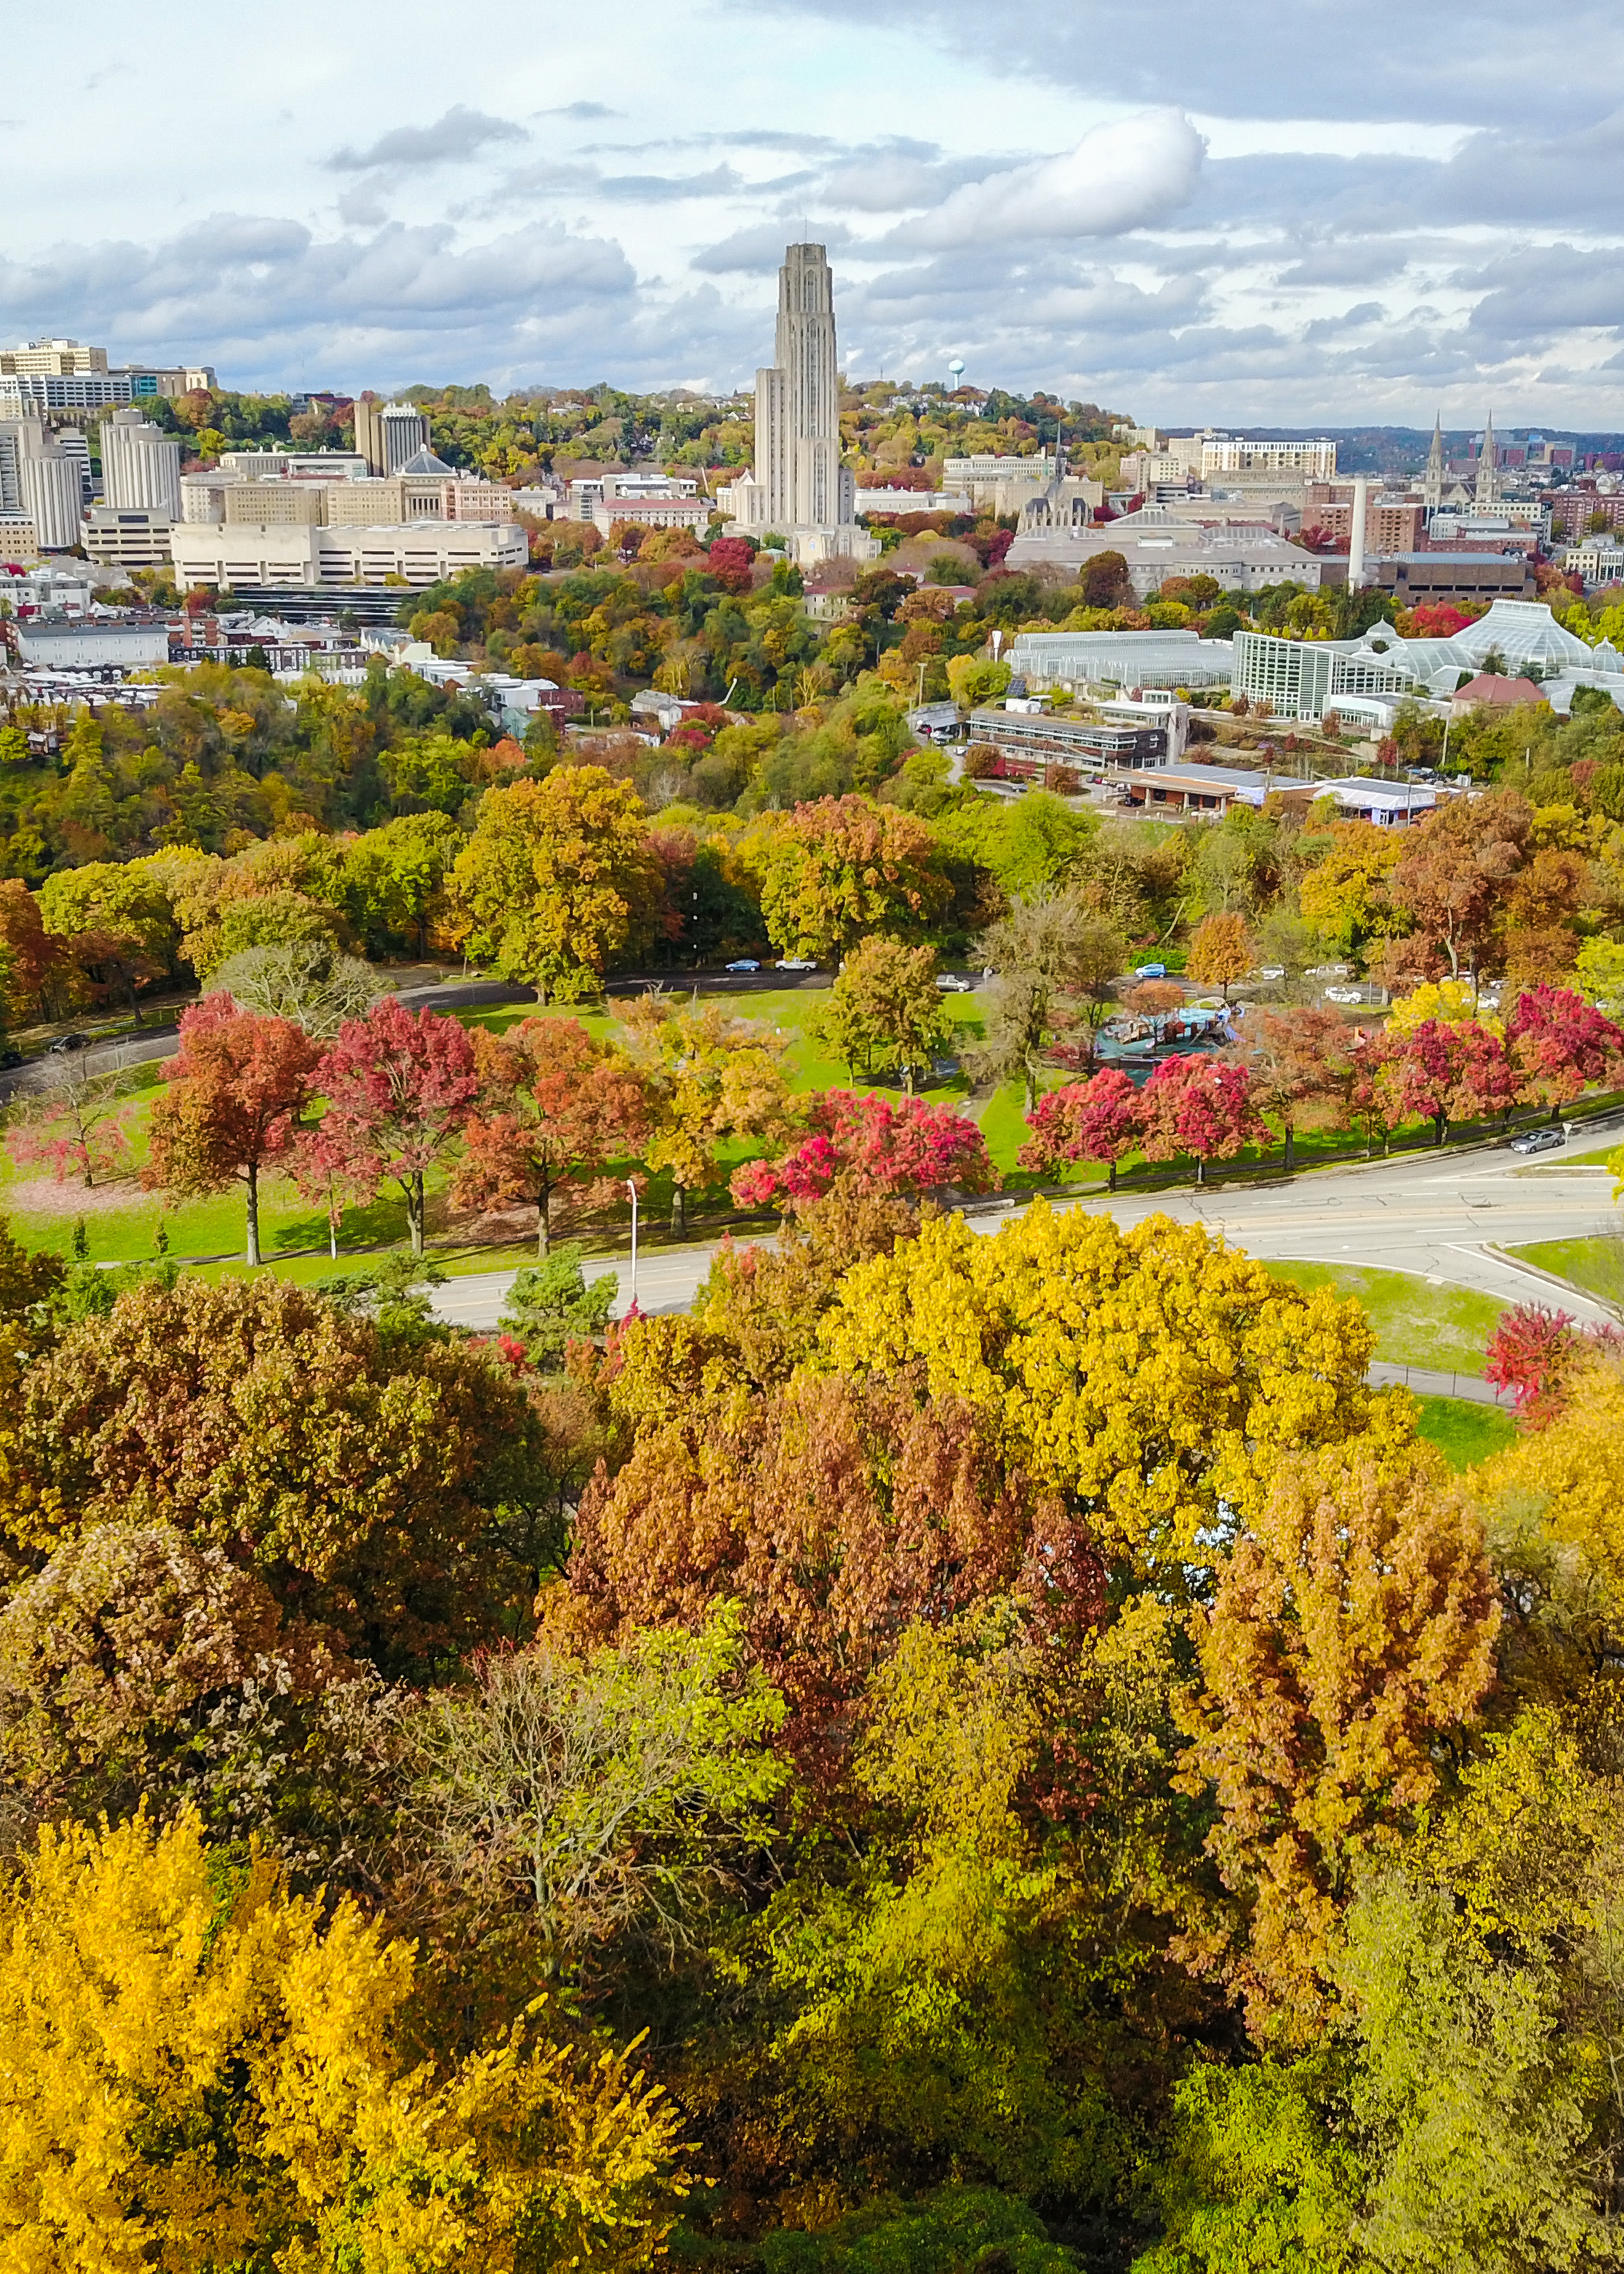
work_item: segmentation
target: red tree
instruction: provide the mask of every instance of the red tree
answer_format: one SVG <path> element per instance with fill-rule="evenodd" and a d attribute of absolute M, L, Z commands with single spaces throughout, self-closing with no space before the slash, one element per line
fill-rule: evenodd
<path fill-rule="evenodd" d="M 1142 1147 L 1147 1159 L 1164 1160 L 1188 1154 L 1196 1159 L 1198 1184 L 1204 1182 L 1207 1161 L 1232 1157 L 1244 1143 L 1267 1138 L 1267 1126 L 1253 1101 L 1251 1074 L 1244 1066 L 1192 1055 L 1167 1059 L 1155 1070 L 1141 1096 Z"/>
<path fill-rule="evenodd" d="M 1450 1121 L 1463 1115 L 1479 1116 L 1507 1112 L 1515 1101 L 1517 1085 L 1514 1070 L 1500 1039 L 1485 1028 L 1427 1020 L 1402 1037 L 1390 1058 L 1390 1075 L 1397 1102 L 1403 1112 L 1425 1116 L 1433 1120 L 1436 1143 L 1445 1143 Z"/>
<path fill-rule="evenodd" d="M 748 592 L 750 588 L 755 553 L 752 546 L 743 538 L 718 538 L 710 546 L 707 558 L 710 572 L 727 592 Z"/>
<path fill-rule="evenodd" d="M 1253 1097 L 1260 1111 L 1281 1122 L 1284 1143 L 1284 1168 L 1294 1167 L 1294 1138 L 1297 1128 L 1331 1126 L 1345 1118 L 1354 1072 L 1349 1030 L 1335 1010 L 1308 1005 L 1280 1012 L 1263 1011 L 1256 1021 L 1255 1050 L 1251 1065 L 1254 1085 Z"/>
<path fill-rule="evenodd" d="M 295 1119 L 309 1097 L 320 1049 L 290 1020 L 240 1010 L 228 993 L 219 992 L 184 1012 L 179 1021 L 180 1051 L 161 1068 L 168 1088 L 154 1105 L 145 1185 L 186 1195 L 218 1191 L 238 1180 L 246 1186 L 246 1250 L 249 1265 L 259 1264 L 259 1178 L 262 1168 L 289 1155 L 295 1144 Z"/>
<path fill-rule="evenodd" d="M 413 1253 L 424 1252 L 425 1174 L 449 1155 L 479 1087 L 468 1033 L 455 1020 L 425 1009 L 415 1016 L 392 997 L 381 999 L 365 1017 L 346 1022 L 318 1069 L 317 1086 L 328 1102 L 323 1119 L 301 1149 L 303 1177 L 325 1192 L 335 1179 L 374 1194 L 386 1181 L 395 1183 L 405 1201 Z"/>
<path fill-rule="evenodd" d="M 975 1192 L 993 1189 L 999 1180 L 977 1125 L 947 1108 L 914 1097 L 892 1102 L 879 1096 L 834 1090 L 816 1096 L 808 1113 L 812 1134 L 779 1161 L 748 1163 L 735 1172 L 731 1184 L 734 1199 L 746 1207 L 772 1203 L 792 1212 L 798 1205 L 822 1198 L 837 1182 L 854 1195 L 898 1195 L 927 1192 L 950 1186 Z"/>
<path fill-rule="evenodd" d="M 621 1050 L 595 1040 L 575 1019 L 526 1020 L 500 1037 L 480 1031 L 473 1038 L 482 1112 L 470 1115 L 466 1126 L 467 1157 L 456 1181 L 456 1197 L 467 1205 L 485 1206 L 515 1198 L 537 1204 L 538 1253 L 545 1258 L 550 1246 L 552 1203 L 563 1192 L 589 1205 L 601 1197 L 592 1186 L 608 1163 L 637 1150 L 648 1130 L 651 1108 L 644 1080 Z"/>
<path fill-rule="evenodd" d="M 1064 1163 L 1086 1160 L 1108 1163 L 1109 1189 L 1116 1190 L 1117 1161 L 1138 1141 L 1141 1118 L 1140 1097 L 1130 1079 L 1117 1068 L 1105 1068 L 1086 1083 L 1068 1085 L 1046 1094 L 1026 1118 L 1032 1135 L 1017 1156 L 1019 1167 L 1051 1172 Z"/>
<path fill-rule="evenodd" d="M 1624 1341 L 1619 1329 L 1606 1324 L 1582 1329 L 1570 1314 L 1526 1303 L 1503 1312 L 1488 1340 L 1485 1377 L 1497 1387 L 1511 1390 L 1518 1419 L 1530 1428 L 1543 1427 L 1560 1414 L 1574 1372 L 1581 1359 L 1593 1352 L 1617 1350 Z"/>
<path fill-rule="evenodd" d="M 1624 1051 L 1624 1032 L 1572 990 L 1541 984 L 1519 995 L 1506 1026 L 1506 1040 L 1512 1064 L 1521 1080 L 1521 1096 L 1525 1101 L 1549 1106 L 1553 1115 L 1591 1084 L 1616 1081 Z"/>

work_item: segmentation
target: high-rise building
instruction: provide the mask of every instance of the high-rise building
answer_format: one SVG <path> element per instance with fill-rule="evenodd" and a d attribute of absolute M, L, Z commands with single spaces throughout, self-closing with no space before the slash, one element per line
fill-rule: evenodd
<path fill-rule="evenodd" d="M 144 419 L 136 409 L 118 409 L 102 423 L 101 436 L 104 501 L 108 508 L 164 512 L 173 520 L 180 517 L 179 444 L 158 425 Z"/>
<path fill-rule="evenodd" d="M 856 523 L 854 478 L 841 462 L 838 373 L 831 275 L 823 245 L 790 245 L 780 269 L 774 365 L 756 371 L 754 470 L 752 478 L 732 486 L 734 511 L 744 527 L 782 534 L 797 557 L 808 561 L 835 552 L 869 558 L 879 547 Z"/>
<path fill-rule="evenodd" d="M 79 460 L 64 449 L 57 437 L 34 420 L 24 418 L 0 420 L 0 510 L 20 512 L 32 521 L 41 550 L 67 550 L 80 542 L 83 501 Z"/>
<path fill-rule="evenodd" d="M 377 413 L 377 425 L 381 441 L 382 462 L 378 471 L 387 477 L 398 472 L 418 453 L 428 448 L 430 442 L 430 426 L 426 415 L 411 405 L 390 402 Z"/>

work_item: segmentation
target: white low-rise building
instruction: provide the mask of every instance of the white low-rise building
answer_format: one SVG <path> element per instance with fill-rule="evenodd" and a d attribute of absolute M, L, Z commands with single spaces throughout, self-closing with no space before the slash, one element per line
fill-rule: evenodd
<path fill-rule="evenodd" d="M 1019 633 L 1007 659 L 1031 688 L 1080 692 L 1089 689 L 1210 690 L 1230 685 L 1233 650 L 1229 641 L 1202 638 L 1190 629 L 1140 631 Z"/>
<path fill-rule="evenodd" d="M 1152 506 L 1105 524 L 1064 521 L 1048 526 L 1024 525 L 1010 548 L 1006 564 L 1012 569 L 1049 564 L 1079 578 L 1091 561 L 1106 553 L 1119 554 L 1125 564 L 1128 582 L 1138 599 L 1149 599 L 1168 578 L 1207 575 L 1227 591 L 1254 591 L 1285 582 L 1316 590 L 1322 577 L 1320 559 L 1293 546 L 1266 522 L 1218 523 L 1209 526 L 1172 516 Z"/>
<path fill-rule="evenodd" d="M 19 656 L 24 663 L 53 670 L 148 668 L 169 662 L 169 634 L 167 624 L 87 621 L 76 622 L 30 620 L 19 623 L 15 635 Z"/>
<path fill-rule="evenodd" d="M 528 535 L 518 523 L 425 519 L 401 524 L 329 527 L 308 523 L 176 523 L 169 535 L 176 580 L 187 589 L 384 585 L 393 581 L 422 588 L 474 568 L 523 568 L 530 557 Z"/>

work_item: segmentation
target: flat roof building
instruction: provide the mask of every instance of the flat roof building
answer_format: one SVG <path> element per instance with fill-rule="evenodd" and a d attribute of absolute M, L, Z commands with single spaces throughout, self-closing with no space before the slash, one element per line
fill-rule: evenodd
<path fill-rule="evenodd" d="M 1019 633 L 1008 657 L 1013 670 L 1034 688 L 1076 690 L 1088 687 L 1212 689 L 1230 684 L 1234 652 L 1230 642 L 1203 639 L 1192 629 L 1140 631 Z"/>

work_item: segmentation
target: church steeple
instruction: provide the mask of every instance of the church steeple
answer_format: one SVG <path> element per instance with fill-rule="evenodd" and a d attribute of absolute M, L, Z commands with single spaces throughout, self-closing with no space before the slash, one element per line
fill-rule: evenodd
<path fill-rule="evenodd" d="M 1443 502 L 1445 474 L 1445 463 L 1440 410 L 1435 417 L 1435 426 L 1422 485 L 1422 497 L 1425 507 L 1429 515 L 1440 509 Z"/>
<path fill-rule="evenodd" d="M 1491 410 L 1486 423 L 1477 476 L 1475 506 L 1480 511 L 1492 508 L 1500 501 L 1500 486 L 1497 459 L 1497 450 Z"/>

